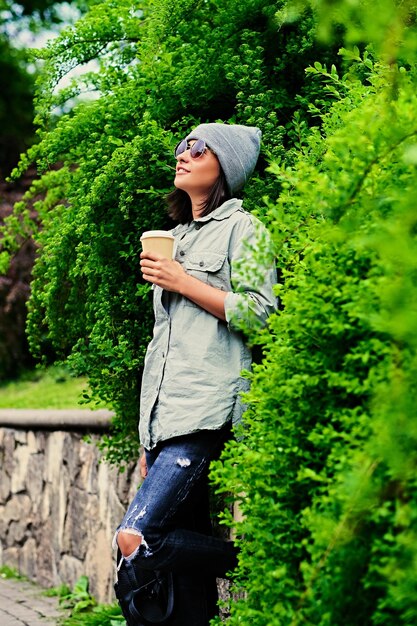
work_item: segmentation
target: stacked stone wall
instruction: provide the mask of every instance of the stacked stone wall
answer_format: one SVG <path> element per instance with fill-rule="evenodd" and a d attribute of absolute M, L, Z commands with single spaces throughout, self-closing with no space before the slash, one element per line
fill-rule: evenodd
<path fill-rule="evenodd" d="M 91 435 L 92 443 L 85 443 L 81 428 L 78 432 L 73 425 L 70 430 L 37 427 L 31 429 L 28 421 L 27 428 L 6 425 L 0 427 L 0 565 L 8 565 L 45 587 L 55 587 L 65 583 L 71 587 L 81 575 L 86 575 L 90 582 L 90 592 L 101 602 L 113 601 L 114 556 L 111 546 L 113 534 L 140 482 L 139 463 L 132 462 L 124 474 L 99 461 L 99 452 L 94 442 L 100 435 Z M 0 415 L 0 424 L 5 424 Z"/>

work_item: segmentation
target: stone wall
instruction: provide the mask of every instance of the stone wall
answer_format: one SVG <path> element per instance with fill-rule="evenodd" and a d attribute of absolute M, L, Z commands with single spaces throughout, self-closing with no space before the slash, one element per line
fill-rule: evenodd
<path fill-rule="evenodd" d="M 104 463 L 100 463 L 97 447 L 83 441 L 83 429 L 106 428 L 110 414 L 102 412 L 70 412 L 65 419 L 63 412 L 33 412 L 25 418 L 24 413 L 0 411 L 0 565 L 8 565 L 45 587 L 57 586 L 64 583 L 70 586 L 83 574 L 89 576 L 90 592 L 101 602 L 113 601 L 113 584 L 114 570 L 111 543 L 115 528 L 122 518 L 127 504 L 133 496 L 140 481 L 139 468 L 136 462 L 130 465 L 127 472 L 121 473 Z M 100 436 L 92 434 L 93 442 Z"/>

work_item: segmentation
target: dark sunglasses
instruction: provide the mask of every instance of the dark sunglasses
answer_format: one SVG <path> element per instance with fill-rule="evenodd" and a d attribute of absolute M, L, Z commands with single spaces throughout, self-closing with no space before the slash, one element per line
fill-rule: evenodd
<path fill-rule="evenodd" d="M 177 157 L 189 149 L 190 151 L 190 155 L 193 159 L 197 159 L 203 156 L 207 149 L 210 149 L 206 145 L 205 140 L 197 139 L 191 147 L 189 141 L 183 139 L 176 147 L 174 153 L 176 158 Z"/>

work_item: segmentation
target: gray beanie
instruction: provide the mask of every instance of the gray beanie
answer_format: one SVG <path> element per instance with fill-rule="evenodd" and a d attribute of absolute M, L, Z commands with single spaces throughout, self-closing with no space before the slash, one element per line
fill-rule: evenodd
<path fill-rule="evenodd" d="M 233 124 L 210 123 L 197 126 L 186 138 L 187 140 L 194 139 L 203 139 L 209 148 L 216 154 L 226 178 L 229 190 L 232 194 L 242 188 L 254 170 L 260 151 L 261 130 L 259 128 Z"/>

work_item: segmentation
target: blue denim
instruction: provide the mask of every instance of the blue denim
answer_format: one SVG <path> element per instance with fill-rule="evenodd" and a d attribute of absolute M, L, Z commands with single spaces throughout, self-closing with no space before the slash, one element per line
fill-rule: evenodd
<path fill-rule="evenodd" d="M 127 511 L 117 531 L 126 530 L 142 537 L 141 544 L 135 553 L 127 559 L 137 569 L 171 571 L 175 573 L 176 596 L 175 619 L 172 623 L 181 626 L 206 626 L 215 614 L 217 598 L 216 577 L 223 577 L 237 565 L 237 553 L 234 544 L 213 536 L 210 518 L 207 476 L 210 462 L 219 456 L 225 442 L 230 436 L 230 425 L 219 430 L 199 432 L 171 439 L 160 443 L 150 451 L 146 451 L 148 474 Z"/>

